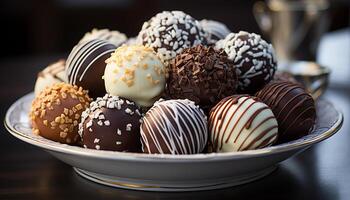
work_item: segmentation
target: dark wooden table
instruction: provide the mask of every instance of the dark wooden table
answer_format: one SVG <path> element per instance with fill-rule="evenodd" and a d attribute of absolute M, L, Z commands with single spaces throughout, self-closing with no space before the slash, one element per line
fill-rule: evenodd
<path fill-rule="evenodd" d="M 118 189 L 100 185 L 89 181 L 77 175 L 71 167 L 53 157 L 44 151 L 33 146 L 20 141 L 12 136 L 1 125 L 0 142 L 0 199 L 112 199 L 235 199 L 327 199 L 331 200 L 340 199 L 350 199 L 350 124 L 348 120 L 350 116 L 350 93 L 348 88 L 331 87 L 324 97 L 332 101 L 346 115 L 343 127 L 337 134 L 325 141 L 312 147 L 299 155 L 281 163 L 276 171 L 263 179 L 241 186 L 218 190 L 200 192 L 172 193 L 144 192 Z M 3 117 L 7 109 L 17 98 L 33 90 L 36 74 L 42 67 L 60 57 L 36 57 L 9 59 L 0 62 L 0 92 L 1 116 Z"/>

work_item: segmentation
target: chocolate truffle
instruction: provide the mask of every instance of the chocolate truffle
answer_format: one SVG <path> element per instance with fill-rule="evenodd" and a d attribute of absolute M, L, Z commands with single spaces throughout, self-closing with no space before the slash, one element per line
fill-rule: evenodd
<path fill-rule="evenodd" d="M 298 82 L 291 73 L 283 71 L 276 71 L 275 75 L 274 76 L 273 81 L 278 81 L 276 82 L 283 81 L 287 81 L 295 83 L 299 83 Z"/>
<path fill-rule="evenodd" d="M 127 38 L 125 34 L 118 32 L 120 31 L 105 29 L 98 29 L 94 28 L 91 32 L 86 33 L 83 38 L 78 42 L 81 43 L 92 40 L 97 39 L 105 40 L 114 45 L 117 47 L 121 46 L 122 44 L 126 42 Z"/>
<path fill-rule="evenodd" d="M 103 40 L 97 39 L 80 43 L 74 47 L 69 56 L 67 60 L 66 67 L 66 71 L 69 83 L 75 85 L 81 86 L 85 89 L 89 90 L 89 95 L 94 98 L 99 96 L 103 96 L 106 92 L 104 85 L 104 82 L 102 78 L 106 65 L 105 61 L 116 48 L 116 46 Z"/>
<path fill-rule="evenodd" d="M 217 42 L 216 47 L 218 49 L 223 49 L 227 53 L 228 57 L 232 61 L 235 66 L 239 81 L 238 90 L 239 93 L 244 93 L 253 94 L 259 90 L 273 79 L 274 74 L 277 68 L 276 57 L 272 45 L 263 40 L 260 35 L 255 34 L 242 31 L 238 33 L 232 33 L 227 36 L 224 40 Z"/>
<path fill-rule="evenodd" d="M 214 44 L 219 40 L 224 39 L 227 35 L 231 33 L 231 32 L 227 27 L 226 25 L 220 22 L 212 20 L 210 20 L 204 19 L 200 21 L 200 25 L 201 24 L 203 29 L 207 34 L 207 38 L 208 44 Z"/>
<path fill-rule="evenodd" d="M 169 66 L 169 77 L 167 87 L 167 92 L 170 97 L 174 99 L 189 99 L 200 105 L 203 109 L 208 110 L 224 97 L 236 94 L 237 78 L 234 66 L 227 57 L 226 53 L 222 51 L 220 52 L 215 50 L 211 47 L 207 47 L 200 45 L 186 49 L 172 60 Z"/>
<path fill-rule="evenodd" d="M 40 92 L 44 90 L 46 87 L 51 86 L 56 83 L 65 82 L 67 82 L 67 79 L 65 71 L 65 61 L 66 60 L 62 59 L 50 65 L 45 68 L 45 69 L 38 73 L 37 79 L 35 84 L 35 88 L 34 90 L 35 96 L 38 96 Z"/>
<path fill-rule="evenodd" d="M 222 100 L 211 110 L 210 117 L 208 121 L 209 125 L 210 138 L 215 152 L 231 152 L 249 150 L 262 148 L 273 144 L 277 140 L 278 132 L 278 125 L 273 113 L 269 107 L 263 103 L 259 101 L 254 97 L 243 95 L 241 95 L 227 97 Z"/>
<path fill-rule="evenodd" d="M 141 139 L 143 152 L 151 154 L 194 154 L 202 152 L 207 142 L 208 135 L 207 130 L 207 120 L 205 115 L 202 110 L 191 101 L 186 99 L 182 100 L 173 100 L 159 101 L 148 111 L 143 119 L 143 122 L 141 126 Z"/>
<path fill-rule="evenodd" d="M 164 90 L 166 81 L 166 68 L 151 48 L 142 46 L 129 46 L 123 45 L 116 50 L 107 61 L 107 65 L 104 74 L 105 87 L 108 93 L 117 96 L 121 96 L 135 101 L 138 105 L 146 107 L 152 106 L 155 101 L 158 100 Z"/>
<path fill-rule="evenodd" d="M 140 131 L 141 114 L 137 105 L 133 102 L 124 98 L 107 94 L 103 98 L 99 97 L 91 103 L 89 108 L 84 111 L 82 115 L 82 119 L 79 125 L 79 133 L 82 139 L 83 145 L 86 148 L 117 151 L 134 152 L 141 152 Z"/>
<path fill-rule="evenodd" d="M 266 104 L 271 107 L 272 110 L 277 119 L 279 126 L 279 142 L 285 142 L 296 139 L 308 134 L 312 129 L 314 125 L 316 117 L 315 103 L 313 99 L 310 94 L 308 94 L 300 84 L 289 82 L 272 82 L 267 85 L 260 91 L 255 95 L 259 98 Z"/>
<path fill-rule="evenodd" d="M 187 14 L 186 14 L 181 11 L 163 11 L 150 19 L 149 21 L 144 23 L 138 37 L 139 37 L 143 45 L 148 46 L 154 49 L 162 61 L 166 64 L 173 58 L 183 50 L 190 47 L 200 44 L 207 44 L 206 35 L 201 26 L 199 22 Z"/>
<path fill-rule="evenodd" d="M 31 120 L 33 133 L 57 142 L 70 144 L 74 144 L 80 140 L 78 133 L 78 125 L 81 117 L 81 113 L 88 107 L 91 100 L 86 91 L 82 89 L 82 87 L 75 86 L 65 83 L 57 83 L 45 89 L 36 97 L 32 103 L 31 110 L 29 115 Z"/>

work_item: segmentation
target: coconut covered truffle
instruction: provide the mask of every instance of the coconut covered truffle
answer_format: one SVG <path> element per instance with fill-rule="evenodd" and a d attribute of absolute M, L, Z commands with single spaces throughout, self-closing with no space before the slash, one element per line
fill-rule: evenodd
<path fill-rule="evenodd" d="M 167 85 L 167 95 L 173 99 L 189 99 L 193 101 L 204 109 L 209 111 L 211 107 L 215 105 L 219 101 L 226 96 L 230 96 L 236 93 L 237 81 L 237 77 L 235 69 L 231 61 L 227 57 L 226 53 L 222 51 L 216 51 L 211 47 L 207 47 L 200 45 L 186 49 L 174 59 L 172 61 L 169 66 L 169 77 Z"/>
<path fill-rule="evenodd" d="M 202 152 L 207 142 L 208 135 L 207 128 L 207 119 L 203 111 L 190 100 L 184 99 L 186 100 L 173 100 L 159 101 L 148 111 L 143 119 L 143 122 L 141 126 L 141 134 L 142 148 L 143 152 L 151 154 L 194 154 Z"/>
<path fill-rule="evenodd" d="M 65 61 L 66 60 L 62 59 L 50 65 L 45 68 L 45 69 L 38 73 L 37 79 L 36 81 L 34 90 L 35 96 L 38 96 L 40 92 L 44 90 L 46 87 L 54 85 L 55 83 L 66 82 L 67 82 L 67 79 L 65 71 Z"/>
<path fill-rule="evenodd" d="M 217 152 L 231 152 L 249 150 L 262 148 L 273 144 L 277 140 L 278 132 L 278 125 L 273 113 L 267 105 L 259 101 L 255 97 L 251 97 L 244 95 L 234 95 L 236 96 L 227 97 L 222 100 L 211 110 L 210 117 L 208 121 L 209 125 L 210 139 L 213 146 L 213 150 Z"/>
<path fill-rule="evenodd" d="M 143 45 L 153 48 L 156 52 L 162 61 L 166 64 L 173 58 L 180 53 L 185 49 L 199 44 L 207 44 L 206 35 L 199 22 L 193 18 L 189 15 L 181 11 L 164 11 L 159 13 L 148 21 L 144 23 L 140 32 L 138 36 L 142 42 Z"/>
<path fill-rule="evenodd" d="M 82 89 L 82 87 L 75 86 L 65 83 L 57 83 L 50 87 L 48 87 L 35 98 L 31 106 L 30 117 L 32 124 L 33 133 L 57 142 L 70 144 L 74 144 L 80 140 L 78 133 L 78 125 L 80 121 L 82 112 L 88 107 L 91 100 L 88 95 L 87 91 Z"/>
<path fill-rule="evenodd" d="M 232 61 L 235 66 L 239 81 L 238 90 L 239 93 L 244 93 L 253 94 L 259 90 L 272 80 L 277 69 L 277 63 L 275 54 L 272 45 L 263 40 L 260 35 L 255 34 L 242 31 L 238 33 L 232 33 L 226 36 L 225 40 L 221 40 L 216 43 L 216 49 L 223 49 L 227 53 L 228 57 Z"/>
<path fill-rule="evenodd" d="M 94 28 L 91 32 L 86 33 L 83 38 L 78 42 L 81 43 L 91 40 L 98 39 L 105 40 L 114 45 L 117 47 L 121 46 L 121 45 L 127 41 L 127 39 L 126 35 L 120 32 L 115 30 L 103 29 L 98 29 Z"/>
<path fill-rule="evenodd" d="M 138 46 L 137 45 L 131 46 L 123 45 L 116 50 L 106 62 L 107 64 L 104 74 L 104 79 L 105 87 L 108 93 L 117 96 L 121 96 L 134 101 L 139 105 L 145 107 L 151 107 L 155 101 L 158 100 L 164 90 L 166 81 L 167 72 L 165 67 L 158 57 L 150 47 Z"/>
<path fill-rule="evenodd" d="M 141 152 L 140 132 L 141 113 L 136 103 L 121 97 L 106 94 L 103 98 L 100 97 L 91 103 L 89 108 L 84 111 L 82 115 L 82 119 L 79 125 L 79 133 L 82 139 L 83 146 L 86 148 L 117 151 L 134 152 Z"/>

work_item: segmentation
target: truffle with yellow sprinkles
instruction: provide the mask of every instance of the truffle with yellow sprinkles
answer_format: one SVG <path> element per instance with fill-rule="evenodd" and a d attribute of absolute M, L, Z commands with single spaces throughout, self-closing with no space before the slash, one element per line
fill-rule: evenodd
<path fill-rule="evenodd" d="M 58 83 L 44 89 L 32 102 L 31 110 L 29 115 L 31 120 L 33 133 L 54 141 L 62 143 L 73 144 L 77 143 L 80 139 L 78 132 L 78 125 L 81 119 L 81 115 L 84 110 L 90 106 L 91 99 L 88 95 L 88 92 L 81 87 L 75 86 L 65 83 Z"/>
<path fill-rule="evenodd" d="M 139 45 L 130 45 L 132 46 L 123 45 L 116 50 L 106 62 L 107 63 L 104 74 L 104 80 L 107 93 L 112 95 L 125 97 L 136 102 L 139 106 L 146 107 L 152 106 L 155 101 L 157 101 L 164 90 L 166 82 L 167 71 L 164 65 L 154 52 L 152 48 Z"/>

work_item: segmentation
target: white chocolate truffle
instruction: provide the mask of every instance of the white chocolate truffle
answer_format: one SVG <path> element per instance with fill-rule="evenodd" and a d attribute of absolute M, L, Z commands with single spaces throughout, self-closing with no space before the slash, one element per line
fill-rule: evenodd
<path fill-rule="evenodd" d="M 56 83 L 65 82 L 67 82 L 67 79 L 65 71 L 65 61 L 66 60 L 62 59 L 48 66 L 42 71 L 38 73 L 38 76 L 35 85 L 34 91 L 36 96 L 47 87 L 52 85 Z"/>
<path fill-rule="evenodd" d="M 110 58 L 106 60 L 107 65 L 105 69 L 104 78 L 105 86 L 107 93 L 117 96 L 121 96 L 134 101 L 139 105 L 145 107 L 152 106 L 155 101 L 158 100 L 165 88 L 167 71 L 164 65 L 154 52 L 152 48 L 134 45 L 130 46 L 124 45 L 116 49 Z"/>
<path fill-rule="evenodd" d="M 277 140 L 278 128 L 277 120 L 269 107 L 265 104 L 257 100 L 253 97 L 242 95 L 234 95 L 236 96 L 227 97 L 220 101 L 211 111 L 209 121 L 209 129 L 211 142 L 213 146 L 213 150 L 217 152 L 232 152 L 257 149 L 269 146 Z"/>
<path fill-rule="evenodd" d="M 122 45 L 127 39 L 126 35 L 120 32 L 115 30 L 103 29 L 98 29 L 94 28 L 91 32 L 86 33 L 83 38 L 78 42 L 80 43 L 85 42 L 91 40 L 98 39 L 105 40 L 114 45 L 118 47 Z"/>
<path fill-rule="evenodd" d="M 207 32 L 207 39 L 209 44 L 214 44 L 219 40 L 224 39 L 227 35 L 231 33 L 231 32 L 226 25 L 220 22 L 212 20 L 211 20 L 204 19 L 200 21 L 200 25 L 201 24 L 204 31 Z"/>

